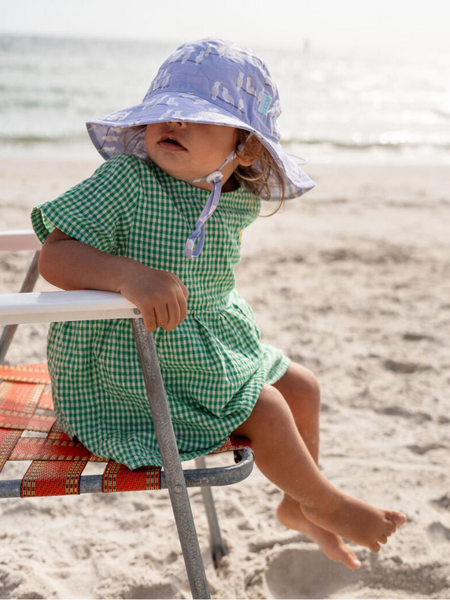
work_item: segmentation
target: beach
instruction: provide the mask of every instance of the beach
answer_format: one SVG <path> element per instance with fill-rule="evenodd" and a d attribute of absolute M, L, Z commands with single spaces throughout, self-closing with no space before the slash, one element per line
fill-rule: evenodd
<path fill-rule="evenodd" d="M 327 559 L 316 545 L 299 533 L 285 529 L 274 517 L 282 493 L 256 469 L 246 481 L 232 487 L 213 490 L 228 554 L 215 571 L 209 551 L 209 535 L 199 489 L 189 492 L 213 598 L 450 598 L 450 396 L 450 333 L 450 171 L 448 164 L 359 161 L 310 162 L 306 169 L 317 187 L 299 200 L 290 201 L 273 217 L 258 220 L 243 233 L 241 262 L 237 268 L 238 289 L 254 309 L 264 342 L 275 345 L 316 374 L 322 388 L 321 469 L 336 487 L 375 505 L 402 510 L 409 520 L 377 555 L 352 544 L 363 566 L 355 573 Z M 0 596 L 4 598 L 189 598 L 190 593 L 167 491 L 1 501 L 1 523 Z M 30 229 L 29 214 L 32 206 L 57 195 L 91 174 L 102 159 L 29 154 L 4 157 L 0 163 L 0 229 Z M 45 361 L 45 326 L 21 326 L 7 358 L 11 364 Z M 17 291 L 31 254 L 0 254 L 0 293 Z M 47 291 L 54 288 L 40 280 L 36 290 Z M 274 209 L 272 204 L 264 206 L 265 213 Z M 225 457 L 211 459 L 223 464 Z"/>

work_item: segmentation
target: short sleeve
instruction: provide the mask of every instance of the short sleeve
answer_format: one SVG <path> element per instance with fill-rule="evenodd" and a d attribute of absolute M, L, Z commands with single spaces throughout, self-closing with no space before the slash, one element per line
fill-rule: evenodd
<path fill-rule="evenodd" d="M 54 200 L 46 202 L 34 208 L 31 215 L 32 225 L 39 240 L 43 243 L 54 229 L 58 228 L 67 235 L 109 254 L 115 254 L 120 247 L 126 243 L 127 236 L 133 221 L 141 190 L 138 160 L 135 156 L 123 154 L 110 159 L 97 169 L 91 177 L 77 185 Z"/>

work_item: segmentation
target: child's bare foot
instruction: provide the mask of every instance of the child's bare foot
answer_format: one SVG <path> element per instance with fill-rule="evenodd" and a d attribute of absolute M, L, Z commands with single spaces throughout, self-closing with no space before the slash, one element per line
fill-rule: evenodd
<path fill-rule="evenodd" d="M 277 508 L 277 518 L 285 527 L 299 531 L 311 539 L 319 545 L 327 557 L 336 562 L 341 562 L 350 569 L 355 570 L 360 568 L 361 564 L 351 549 L 347 546 L 339 536 L 324 529 L 316 525 L 307 519 L 303 513 L 299 503 L 293 499 L 285 495 L 284 499 Z"/>
<path fill-rule="evenodd" d="M 331 494 L 327 502 L 322 504 L 311 507 L 302 506 L 303 513 L 312 523 L 346 539 L 368 548 L 374 552 L 378 552 L 381 548 L 380 544 L 386 544 L 389 536 L 396 531 L 397 526 L 403 525 L 406 521 L 406 516 L 402 513 L 397 511 L 380 509 L 340 492 L 336 494 Z"/>

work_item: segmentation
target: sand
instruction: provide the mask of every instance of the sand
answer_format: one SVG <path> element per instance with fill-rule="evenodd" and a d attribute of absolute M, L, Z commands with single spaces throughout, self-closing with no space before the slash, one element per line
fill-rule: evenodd
<path fill-rule="evenodd" d="M 243 258 L 237 272 L 240 291 L 253 306 L 265 342 L 275 344 L 315 373 L 322 387 L 321 467 L 329 479 L 341 489 L 379 506 L 397 508 L 407 513 L 408 522 L 376 556 L 365 549 L 356 549 L 363 566 L 355 573 L 328 560 L 314 544 L 298 533 L 284 529 L 273 516 L 282 494 L 256 470 L 246 482 L 214 492 L 228 553 L 216 572 L 209 554 L 207 525 L 198 489 L 190 493 L 212 593 L 215 598 L 450 598 L 450 400 L 447 390 L 450 383 L 450 349 L 448 341 L 450 318 L 450 168 L 442 165 L 386 165 L 310 164 L 308 171 L 318 184 L 317 188 L 270 219 L 259 219 L 243 236 Z M 2 551 L 0 561 L 0 598 L 186 598 L 190 593 L 166 491 L 151 493 L 40 499 L 0 501 Z M 28 214 L 33 204 L 58 194 L 89 174 L 99 162 L 92 160 L 48 160 L 44 158 L 6 159 L 0 163 L 0 228 L 29 228 Z M 8 357 L 11 363 L 45 359 L 45 327 L 31 326 L 21 328 Z M 29 254 L 0 256 L 0 292 L 16 291 Z M 38 290 L 52 289 L 41 280 Z"/>

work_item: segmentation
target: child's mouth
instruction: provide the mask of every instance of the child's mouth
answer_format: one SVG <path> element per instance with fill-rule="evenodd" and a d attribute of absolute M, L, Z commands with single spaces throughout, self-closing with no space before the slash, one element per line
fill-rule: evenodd
<path fill-rule="evenodd" d="M 185 151 L 186 149 L 176 140 L 172 138 L 167 138 L 160 141 L 159 144 L 162 148 L 173 151 Z"/>

